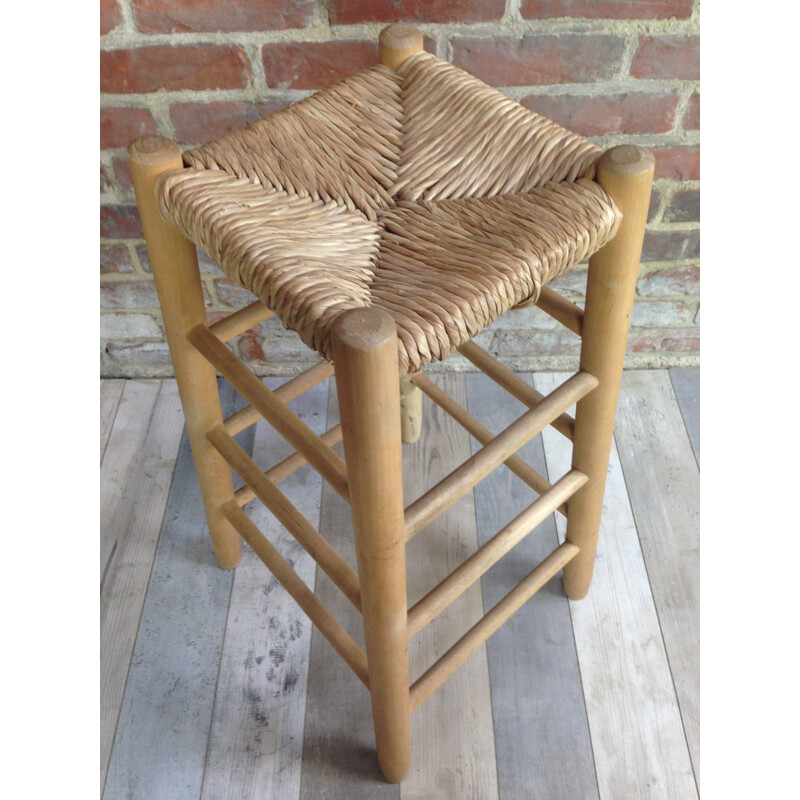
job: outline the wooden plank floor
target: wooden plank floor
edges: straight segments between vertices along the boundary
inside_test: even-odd
[[[697,370],[633,371],[624,375],[594,585],[587,599],[574,604],[565,597],[556,576],[412,715],[412,770],[400,787],[382,782],[375,759],[368,694],[249,549],[235,572],[221,571],[214,564],[174,381],[101,381],[101,693],[101,784],[105,800],[124,798],[323,800],[451,798],[455,800],[696,799],[699,776],[698,594],[699,374]],[[413,602],[536,498],[532,490],[502,467],[413,540],[408,549],[409,601]],[[410,643],[412,678],[419,674],[564,537],[564,518],[554,514]],[[425,398],[423,436],[418,444],[403,446],[406,503],[475,452],[476,443]],[[307,466],[283,482],[281,488],[351,564],[355,563],[348,507]],[[247,510],[358,643],[363,643],[358,613],[257,500]],[[485,376],[448,374],[433,379],[496,433],[524,409]],[[553,482],[569,468],[569,443],[550,428],[523,448],[521,455]],[[317,433],[338,422],[335,386],[327,381],[290,404]],[[238,437],[264,468],[288,454],[287,445],[263,422]],[[521,376],[545,393],[562,381],[564,375]],[[242,401],[223,381],[223,405],[232,413]]]

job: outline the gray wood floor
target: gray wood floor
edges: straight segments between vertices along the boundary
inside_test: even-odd
[[[412,770],[400,787],[383,783],[376,766],[368,693],[246,546],[242,564],[232,573],[215,567],[174,381],[101,381],[101,783],[105,800],[318,799],[609,800],[697,798],[699,778],[699,371],[628,371],[623,380],[594,584],[586,600],[570,602],[555,577],[412,715]],[[418,599],[536,497],[512,472],[500,468],[413,540],[408,548],[409,603]],[[565,537],[563,516],[551,517],[410,643],[412,680],[448,648]],[[419,444],[404,447],[405,496],[408,503],[475,451],[477,443],[426,398],[424,432]],[[280,485],[294,503],[351,564],[355,563],[348,507],[310,468],[303,468]],[[357,611],[256,500],[248,508],[250,515],[361,645]],[[485,376],[447,374],[433,379],[496,433],[524,410]],[[569,469],[570,444],[550,428],[522,449],[521,456],[553,481]],[[290,405],[319,434],[339,421],[336,395],[327,381]],[[286,444],[263,422],[236,438],[265,468],[289,454]],[[550,392],[566,375],[524,375],[539,391]],[[222,398],[226,415],[242,406],[241,398],[223,381]]]

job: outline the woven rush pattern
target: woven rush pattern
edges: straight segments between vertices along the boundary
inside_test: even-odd
[[[593,178],[599,147],[524,108],[461,70],[424,52],[408,58],[397,73],[383,66],[372,67],[263,120],[184,154],[188,168],[164,174],[157,189],[162,214],[220,264],[229,277],[254,293],[312,348],[330,359],[330,327],[337,315],[346,309],[374,305],[385,309],[397,322],[400,371],[410,373],[447,356],[510,308],[535,301],[543,285],[594,253],[614,235],[621,215]]]

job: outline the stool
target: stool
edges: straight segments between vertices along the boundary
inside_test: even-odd
[[[245,540],[370,691],[378,757],[383,774],[390,783],[403,780],[410,758],[409,714],[559,570],[569,598],[584,598],[591,580],[627,335],[653,176],[653,154],[632,145],[606,151],[521,106],[461,70],[423,51],[422,35],[415,28],[395,24],[380,35],[380,63],[247,127],[182,155],[177,144],[153,135],[130,144],[129,163],[215,553],[221,568],[235,568]],[[408,610],[404,544],[502,463],[539,493],[535,502]],[[409,688],[408,641],[555,510],[567,516],[567,539]],[[582,338],[579,371],[547,397],[537,392],[470,339],[506,311],[533,303]],[[419,438],[422,391],[454,418],[484,447],[408,507],[403,507],[401,444]],[[422,374],[422,368],[457,351],[530,409],[496,437]],[[362,651],[241,509],[255,497],[266,505],[363,615],[366,654]],[[272,392],[224,344],[274,314],[323,358],[319,364]],[[307,463],[314,467],[351,506],[358,568],[354,571],[276,487],[279,481]],[[206,318],[195,243],[217,261],[227,275],[260,299],[210,326]],[[552,485],[514,453],[549,424],[573,442],[572,469]],[[335,373],[342,423],[318,437],[285,403]],[[263,473],[232,437],[264,417],[297,452]],[[590,256],[584,311],[545,284]],[[223,420],[216,381],[218,370],[250,404]],[[246,484],[234,492],[231,468]],[[332,448],[343,440],[344,461]],[[577,401],[575,418],[565,413]]]

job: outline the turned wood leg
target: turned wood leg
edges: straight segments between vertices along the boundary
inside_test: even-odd
[[[412,383],[409,375],[405,375],[400,378],[401,437],[404,443],[414,443],[418,441],[421,435],[422,419],[422,391]]]
[[[370,690],[379,763],[387,781],[400,782],[408,771],[410,750],[408,654],[404,516],[396,325],[388,314],[375,308],[345,311],[333,324],[333,353],[358,564]]]
[[[187,340],[186,334],[193,326],[207,322],[195,246],[160,216],[154,191],[155,182],[164,171],[183,167],[180,149],[174,142],[159,136],[144,136],[128,147],[128,160],[152,270],[159,300],[206,513],[213,546],[219,565],[225,569],[235,567],[241,558],[241,538],[220,511],[220,505],[234,497],[230,468],[206,438],[206,432],[223,422],[215,370]]]
[[[572,466],[588,476],[588,483],[569,500],[566,539],[580,547],[580,552],[564,569],[564,588],[569,597],[576,600],[587,596],[592,577],[620,383],[623,369],[629,325],[653,179],[654,159],[651,152],[636,146],[620,146],[608,150],[599,160],[597,180],[618,206],[623,218],[616,236],[590,259],[581,347],[580,368],[599,378],[599,386],[577,403]]]

